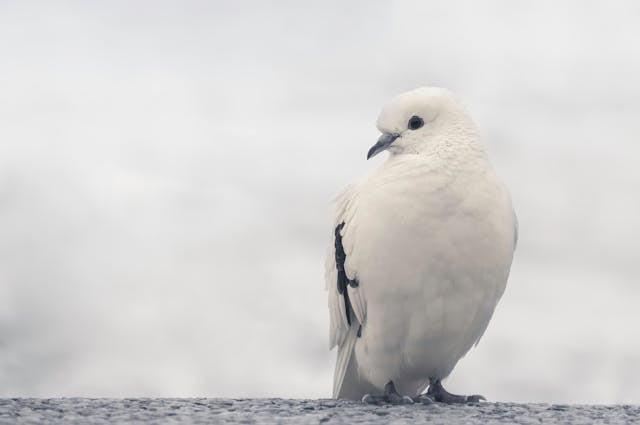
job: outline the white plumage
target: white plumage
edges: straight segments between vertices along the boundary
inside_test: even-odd
[[[476,129],[466,111],[450,92],[439,88],[421,88],[397,96],[382,110],[377,125],[383,136],[369,154],[374,155],[381,150],[388,150],[390,155],[384,164],[367,177],[346,187],[337,199],[335,219],[332,230],[344,222],[340,234],[345,256],[344,267],[347,278],[358,285],[347,285],[348,304],[338,289],[338,269],[333,233],[326,265],[326,283],[329,296],[330,323],[330,347],[338,346],[333,393],[334,397],[360,399],[363,395],[381,393],[386,383],[392,380],[400,394],[414,397],[424,391],[433,379],[445,379],[458,361],[481,337],[505,288],[517,237],[517,224],[508,192],[496,176],[478,140]]]

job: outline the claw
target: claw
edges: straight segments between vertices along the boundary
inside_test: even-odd
[[[407,405],[414,404],[414,402],[411,397],[404,395],[406,396],[402,396],[401,403],[399,404]]]
[[[361,400],[363,404],[376,405],[382,405],[386,403],[387,401],[384,396],[378,396],[370,394],[365,394],[362,398],[362,400]]]
[[[426,405],[433,404],[434,402],[434,400],[432,398],[425,394],[422,394],[414,398],[413,399],[414,403],[420,403]]]
[[[364,404],[376,404],[376,403],[373,396],[370,394],[366,394],[362,397],[361,402]]]
[[[485,397],[481,395],[462,396],[462,395],[451,394],[444,389],[439,379],[433,379],[431,383],[427,392],[427,395],[433,398],[435,401],[449,404],[468,403],[477,403],[481,401],[486,401]]]

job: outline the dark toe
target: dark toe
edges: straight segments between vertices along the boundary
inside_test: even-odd
[[[414,404],[415,403],[419,403],[427,405],[432,404],[435,402],[432,398],[425,394],[422,394],[414,398],[413,399]]]
[[[383,397],[371,395],[372,394],[366,394],[362,397],[361,401],[363,404],[380,405],[384,403],[385,401]]]

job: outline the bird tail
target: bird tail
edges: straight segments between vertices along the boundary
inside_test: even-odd
[[[357,335],[359,326],[355,322],[350,328],[344,342],[339,346],[334,377],[333,398],[342,398],[354,400],[360,400],[366,394],[375,394],[380,391],[358,374],[358,368],[356,359],[353,353],[358,336]]]
[[[349,367],[351,369],[349,375],[353,375],[355,369],[353,366],[352,355],[357,337],[355,330],[356,326],[350,326],[347,334],[342,344],[339,345],[337,352],[336,366],[334,374],[333,397],[336,398],[342,398],[344,397],[342,389],[348,369]]]

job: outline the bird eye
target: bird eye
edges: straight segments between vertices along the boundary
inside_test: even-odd
[[[424,124],[424,122],[422,118],[418,116],[412,116],[409,121],[408,124],[408,128],[412,130],[415,130],[421,128]]]

